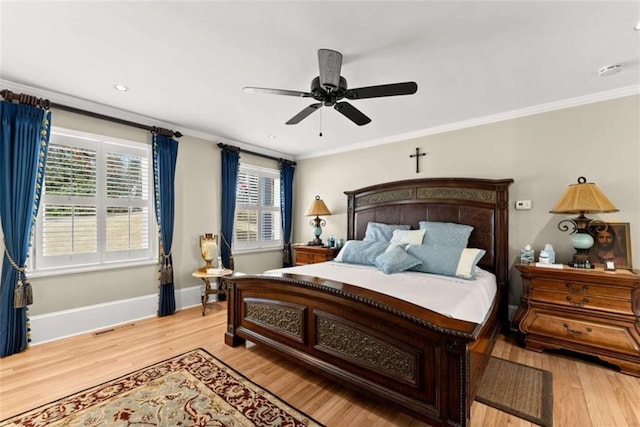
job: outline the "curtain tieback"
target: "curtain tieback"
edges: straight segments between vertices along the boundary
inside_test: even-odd
[[[226,266],[232,270],[234,269],[234,261],[232,251],[232,249],[230,245],[225,237],[224,233],[221,232],[220,235],[224,243],[228,249],[229,251],[229,259],[228,264],[230,265]]]
[[[160,284],[165,285],[173,283],[173,273],[171,259],[170,261],[171,251],[168,255],[162,252],[161,256],[162,258],[160,272]]]
[[[5,239],[5,253],[10,264],[17,272],[17,278],[18,278],[14,292],[14,308],[22,308],[33,303],[33,294],[31,286],[26,276],[26,266],[20,267],[11,256],[7,248]]]
[[[225,237],[224,233],[221,232],[220,235],[225,244],[230,251],[231,251],[231,247],[228,242],[226,238]]]

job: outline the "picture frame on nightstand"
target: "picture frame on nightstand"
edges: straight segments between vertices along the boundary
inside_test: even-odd
[[[617,268],[632,269],[632,260],[630,236],[630,223],[606,223],[606,228],[596,225],[590,227],[590,233],[594,238],[595,242],[593,246],[589,251],[589,260],[592,264],[609,270],[609,261],[613,261],[613,269]]]
[[[604,265],[604,270],[607,271],[615,271],[616,269],[615,262],[613,261],[606,261]]]

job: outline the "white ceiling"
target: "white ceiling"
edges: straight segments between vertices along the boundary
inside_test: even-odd
[[[587,100],[638,92],[640,85],[640,32],[632,29],[640,19],[640,1],[581,1],[455,1],[293,1],[285,2],[263,1],[135,1],[100,2],[88,1],[0,1],[1,44],[0,78],[4,81],[80,98],[171,124],[176,130],[216,140],[245,143],[298,158],[422,134],[459,123],[524,110],[533,111],[543,105],[562,105],[573,98]],[[305,98],[243,93],[244,85],[305,91],[318,73],[317,49],[336,49],[344,55],[342,72],[350,88],[415,80],[419,86],[416,95],[350,101],[373,120],[360,128],[335,111],[325,107],[293,127],[284,123],[312,102]],[[612,64],[623,64],[622,72],[606,78],[597,76],[599,68]],[[124,94],[112,89],[116,82],[131,88]],[[66,103],[52,96],[52,102]]]

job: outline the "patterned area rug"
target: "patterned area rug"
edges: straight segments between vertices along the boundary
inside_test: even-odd
[[[546,371],[495,357],[491,357],[475,400],[516,416],[545,427],[551,427],[553,423],[552,373]]]
[[[56,426],[79,425],[88,426],[103,425],[196,426],[323,426],[314,420],[250,381],[202,349],[196,349],[108,382],[0,422],[0,426]]]

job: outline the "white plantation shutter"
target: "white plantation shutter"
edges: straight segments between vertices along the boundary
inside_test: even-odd
[[[236,240],[239,242],[258,242],[258,216],[256,210],[239,209],[236,213]]]
[[[64,267],[82,266],[155,259],[155,231],[151,195],[150,145],[53,128],[47,156],[41,204],[37,221],[34,245],[35,260],[29,268],[36,271]]]
[[[261,237],[263,241],[279,241],[280,239],[281,222],[280,219],[280,212],[274,212],[262,211],[262,218]]]
[[[41,252],[43,257],[55,261],[62,259],[74,259],[80,262],[95,262],[98,258],[97,221],[97,175],[97,151],[89,147],[77,147],[50,143],[47,156],[42,204],[40,211],[41,223]]]
[[[246,171],[242,171],[242,167],[238,174],[237,199],[237,205],[245,205],[258,206],[258,188],[259,179],[258,175]]]
[[[55,256],[79,254],[96,254],[98,250],[97,243],[97,218],[95,206],[47,204],[43,205],[43,232],[42,251],[44,256]]]
[[[113,252],[135,250],[143,250],[149,247],[149,183],[149,159],[143,156],[109,151],[106,156],[106,200],[106,252]]]
[[[244,164],[240,164],[237,183],[236,204],[236,216],[234,228],[234,239],[233,243],[234,249],[245,250],[281,247],[280,195],[280,178],[278,170],[257,167]]]

